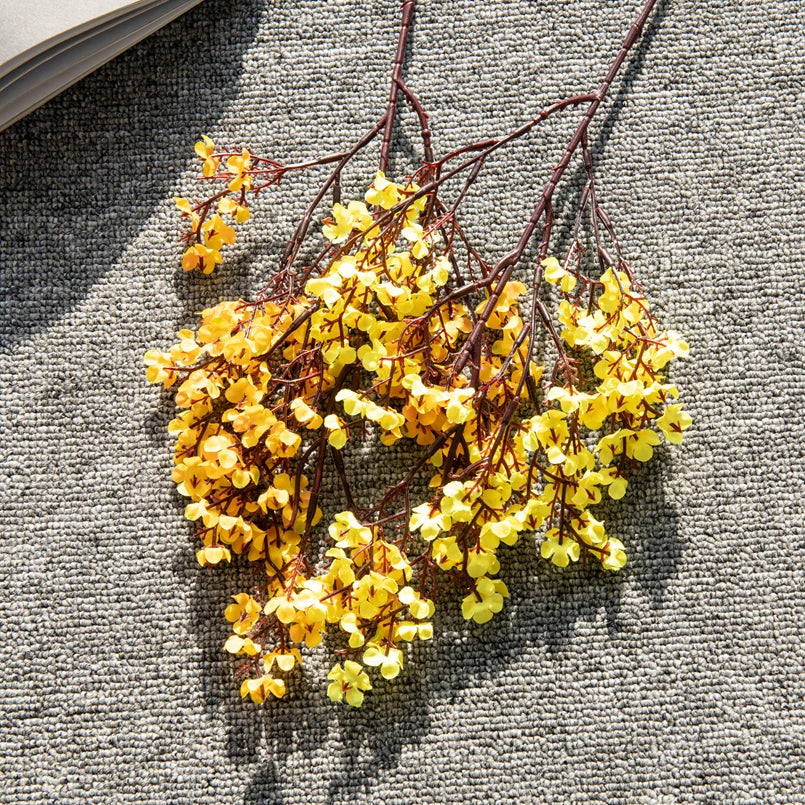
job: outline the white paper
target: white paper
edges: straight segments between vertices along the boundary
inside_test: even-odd
[[[140,0],[136,2],[112,0],[0,0],[0,89],[0,131],[140,40],[146,37],[202,0]]]

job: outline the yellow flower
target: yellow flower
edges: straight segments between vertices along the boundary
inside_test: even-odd
[[[384,209],[388,210],[397,204],[401,198],[400,190],[398,186],[388,180],[382,171],[378,171],[375,178],[365,196],[366,202],[369,204],[377,205]]]
[[[218,207],[219,214],[228,214],[234,217],[237,223],[242,223],[248,220],[251,216],[249,209],[245,205],[239,204],[229,197],[225,197],[219,200]]]
[[[405,586],[399,590],[397,597],[401,604],[408,606],[411,615],[418,620],[423,620],[431,617],[436,609],[433,603],[430,599],[420,597],[420,593],[416,591],[410,586]]]
[[[336,374],[343,366],[354,363],[357,359],[357,351],[348,343],[343,343],[336,341],[332,341],[329,346],[322,350],[322,356],[327,363],[333,368]]]
[[[329,414],[323,421],[325,427],[329,430],[328,439],[329,444],[336,449],[341,449],[345,446],[348,439],[348,433],[343,419],[334,414]]]
[[[446,570],[460,566],[463,561],[464,555],[455,538],[451,537],[438,538],[430,537],[432,541],[431,555],[434,561]],[[449,518],[445,518],[449,524]],[[435,531],[436,535],[441,531]]]
[[[359,522],[353,513],[349,511],[339,512],[334,517],[334,521],[329,527],[328,532],[338,548],[356,548],[370,544],[372,537],[372,530]]]
[[[610,498],[615,499],[621,499],[625,494],[628,484],[627,480],[623,476],[619,475],[617,468],[613,467],[605,467],[598,473],[601,478],[601,483],[607,485]]]
[[[365,344],[360,347],[357,352],[357,356],[366,370],[372,372],[377,372],[381,364],[382,359],[388,356],[388,351],[385,345],[379,341],[373,340],[371,345]]]
[[[485,550],[483,547],[472,548],[468,553],[467,562],[467,574],[473,578],[477,578],[498,572],[500,568],[499,562],[493,552]]]
[[[543,260],[541,264],[544,270],[544,276],[546,281],[553,284],[560,283],[561,290],[568,294],[576,285],[576,278],[564,269],[559,262],[556,257],[551,256]]]
[[[298,662],[301,666],[302,662],[300,651],[294,648],[289,650],[287,649],[282,651],[278,650],[273,651],[263,658],[263,667],[266,672],[270,672],[274,664],[282,671],[288,672],[292,670]]]
[[[333,208],[333,218],[329,219],[325,219],[322,229],[325,238],[334,244],[343,243],[349,236],[353,229],[353,217],[347,208],[337,202]]]
[[[500,542],[509,545],[514,545],[518,539],[519,533],[523,528],[522,523],[519,523],[515,517],[511,516],[498,521],[492,520],[487,522],[482,526],[479,538],[481,546],[487,550],[492,551],[496,550]]]
[[[202,140],[196,143],[194,148],[195,152],[203,162],[203,175],[206,177],[212,177],[217,171],[220,159],[213,156],[215,149],[214,143],[207,135],[202,135]]]
[[[574,346],[587,346],[594,354],[599,355],[607,351],[611,341],[617,339],[617,334],[612,327],[607,325],[606,320],[599,310],[593,314],[577,317],[577,326],[571,330],[566,330],[563,334],[568,343]]]
[[[291,403],[290,407],[296,420],[308,429],[319,429],[324,419],[315,411],[301,398],[295,398]]]
[[[374,220],[372,216],[369,212],[364,202],[353,200],[348,203],[347,209],[352,218],[352,222],[353,228],[365,232],[373,226]]]
[[[173,364],[170,356],[156,350],[149,350],[144,357],[144,361],[147,367],[146,376],[148,381],[152,383],[157,383],[162,382],[165,388],[172,386],[176,381],[177,377],[176,373],[167,369]]]
[[[225,650],[232,654],[245,654],[253,657],[260,653],[262,646],[253,642],[250,638],[237,635],[231,635],[224,645]]]
[[[381,670],[381,675],[386,679],[390,680],[396,677],[402,668],[403,664],[403,656],[401,650],[394,648],[388,648],[384,651],[376,645],[370,645],[365,650],[362,657],[363,661],[366,665],[374,667],[379,666]]]
[[[342,293],[338,290],[342,283],[342,279],[340,275],[336,273],[321,277],[316,277],[308,280],[305,286],[305,292],[310,295],[323,301],[328,308],[333,308],[342,298]]]
[[[241,685],[240,692],[243,698],[250,697],[254,703],[260,704],[264,702],[269,695],[279,698],[283,697],[286,689],[284,680],[274,678],[268,674],[258,678],[251,678],[244,680]]]
[[[412,513],[409,524],[410,531],[421,530],[422,538],[430,542],[437,537],[440,533],[449,531],[452,522],[450,518],[444,514],[437,508],[434,509],[429,503],[424,503],[412,509]]]
[[[560,536],[558,529],[551,529],[546,534],[540,550],[542,557],[546,559],[550,559],[556,565],[560,567],[567,567],[569,563],[578,561],[580,554],[580,547],[578,543],[566,535],[564,537]]]
[[[188,216],[192,215],[192,208],[190,203],[188,199],[181,197],[173,197],[173,200],[180,211]]]
[[[460,424],[466,422],[475,416],[475,412],[472,406],[468,404],[475,394],[474,389],[470,388],[464,389],[460,388],[448,392],[448,400],[445,412],[448,421],[454,424]]]
[[[529,420],[530,432],[523,440],[524,447],[530,451],[535,451],[539,445],[543,447],[549,460],[553,464],[559,464],[565,461],[567,457],[564,451],[569,438],[569,431],[566,419],[566,414],[562,411],[552,409]]]
[[[233,624],[233,630],[236,634],[243,635],[251,631],[257,621],[262,610],[262,608],[256,600],[246,593],[242,593],[232,596],[236,603],[228,605],[224,613],[227,621]]]
[[[442,512],[455,522],[470,522],[473,518],[474,508],[467,494],[468,491],[464,484],[458,481],[447,483],[442,489],[443,496],[439,505]],[[467,486],[472,486],[474,482],[470,481]]]
[[[673,404],[667,406],[662,416],[657,420],[657,424],[663,433],[668,442],[678,444],[682,442],[683,436],[683,431],[691,425],[693,420],[690,415],[682,410],[682,404]]]
[[[250,377],[241,377],[229,386],[225,393],[226,400],[234,404],[246,403],[253,405],[259,402],[263,396],[263,392],[255,386]]]
[[[198,213],[194,211],[188,199],[180,197],[174,197],[173,199],[177,207],[182,213],[182,218],[186,218],[190,220],[190,230],[193,234],[197,231],[200,220],[200,217]]]
[[[231,561],[231,553],[228,548],[220,546],[208,546],[197,551],[196,556],[199,564],[203,566],[212,565],[216,565],[225,559],[227,562]]]
[[[601,564],[605,569],[615,571],[619,570],[627,563],[627,557],[622,543],[616,539],[610,538],[604,547],[604,552],[601,557]]]
[[[241,435],[240,437],[242,445],[247,448],[251,448],[255,446],[263,435],[278,421],[270,410],[259,404],[254,404],[241,410],[235,409],[225,412],[222,418],[223,422],[231,422],[233,430]]]
[[[327,690],[328,697],[333,701],[345,701],[352,706],[360,708],[364,699],[364,691],[370,690],[372,686],[367,675],[360,664],[354,661],[346,660],[342,668],[341,664],[336,664],[329,673],[327,679],[332,680]]]
[[[430,248],[430,237],[426,236],[421,225],[417,223],[411,223],[401,231],[402,236],[408,240],[411,244],[411,254],[417,259],[422,259],[428,255]]]
[[[595,449],[599,454],[599,460],[601,464],[605,466],[611,464],[615,456],[624,451],[624,443],[628,437],[633,435],[633,430],[622,428],[615,432],[600,439]]]
[[[220,216],[216,214],[202,225],[202,230],[205,237],[205,243],[209,249],[220,250],[224,244],[230,244],[234,243],[236,236],[234,229],[226,224]]]
[[[439,256],[436,260],[433,268],[430,273],[436,286],[443,286],[447,284],[450,274],[450,260],[445,256]]]
[[[583,508],[600,502],[602,495],[598,487],[603,481],[601,473],[587,470],[580,478],[577,478],[577,485],[570,499],[574,505]]]
[[[190,271],[197,269],[205,274],[211,274],[216,265],[223,261],[219,250],[198,243],[188,248],[185,252],[182,259],[182,266],[185,271]]]
[[[631,284],[627,275],[623,272],[616,272],[610,267],[603,272],[600,278],[604,291],[598,301],[598,307],[608,313],[614,312],[621,304],[625,294],[630,290]]]
[[[232,192],[251,189],[252,177],[246,173],[251,168],[251,161],[249,149],[243,148],[241,155],[229,157],[227,164],[230,173],[234,174],[234,178],[228,184],[228,189]]]
[[[587,544],[591,546],[598,547],[602,546],[606,543],[607,539],[604,528],[604,524],[585,511],[580,516],[574,523],[575,530],[579,537]]]
[[[479,624],[487,623],[498,612],[502,609],[504,597],[508,597],[508,591],[504,582],[498,579],[492,579],[488,577],[482,577],[475,583],[475,590],[463,599],[462,606],[462,615],[467,620],[472,620]]]
[[[660,439],[657,433],[650,429],[644,429],[628,436],[625,442],[625,451],[628,456],[642,462],[646,462],[650,460],[653,454],[653,446],[660,444]]]

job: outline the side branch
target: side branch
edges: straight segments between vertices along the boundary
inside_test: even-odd
[[[552,172],[551,176],[515,248],[503,257],[492,270],[492,276],[499,276],[497,283],[469,338],[461,356],[457,360],[455,371],[460,372],[470,359],[473,344],[479,337],[489,317],[499,301],[500,296],[514,269],[521,258],[546,208],[550,204],[554,191],[586,133],[590,123],[604,98],[627,55],[637,40],[657,0],[648,0],[638,18],[630,29],[616,58],[613,62],[557,165]]]

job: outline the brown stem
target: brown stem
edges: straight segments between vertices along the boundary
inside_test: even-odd
[[[405,0],[402,9],[402,17],[394,63],[388,103],[384,118],[385,126],[379,162],[379,169],[384,172],[388,172],[391,140],[395,119],[398,90],[403,85],[402,72],[403,64],[411,20],[414,12],[415,0]]]
[[[589,146],[587,132],[585,131],[581,144],[584,168],[587,176],[587,185],[589,189],[589,201],[591,209],[591,219],[599,267],[602,274],[606,269],[607,265],[612,265],[612,260],[602,241],[597,212],[598,205],[597,203],[591,151]]]
[[[357,515],[358,511],[347,476],[343,457],[338,449],[331,447],[330,452],[337,473],[341,483],[345,498],[347,508]]]
[[[398,82],[400,88],[416,113],[420,123],[420,131],[423,143],[423,155],[425,163],[431,163],[435,160],[432,145],[432,133],[429,126],[429,118],[418,98],[401,77]]]
[[[454,372],[459,373],[471,358],[472,345],[479,337],[516,265],[522,256],[546,207],[550,202],[557,185],[587,131],[589,125],[610,87],[628,53],[638,39],[644,25],[657,0],[647,0],[638,18],[630,29],[616,58],[613,62],[556,167],[552,171],[551,176],[515,248],[503,257],[493,269],[492,275],[499,278],[495,287],[458,360]]]
[[[306,211],[293,236],[280,263],[280,271],[289,271],[295,260],[312,222],[315,211],[331,187],[340,177],[341,172],[345,165],[377,135],[384,125],[385,115],[355,146],[344,154],[338,162],[336,168],[327,179]]]

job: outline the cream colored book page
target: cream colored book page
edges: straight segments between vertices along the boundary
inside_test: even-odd
[[[62,39],[114,18],[121,14],[149,4],[147,0],[50,0],[0,0],[0,74],[4,73]]]

